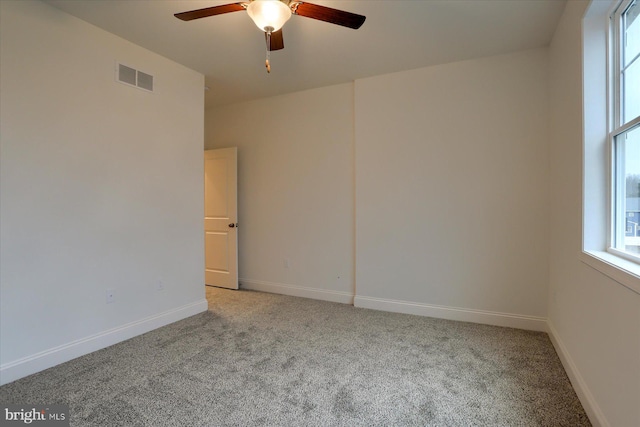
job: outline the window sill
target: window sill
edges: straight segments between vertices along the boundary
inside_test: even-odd
[[[640,295],[640,264],[618,257],[610,253],[603,251],[582,251],[580,254],[580,260],[584,263],[597,270],[622,285]]]

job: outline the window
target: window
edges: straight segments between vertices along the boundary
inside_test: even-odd
[[[612,154],[611,175],[611,231],[609,251],[615,254],[640,263],[640,16],[640,0],[623,0],[611,16],[611,80],[610,85],[612,90],[610,116],[612,120],[610,138]]]
[[[634,183],[633,170],[638,168],[638,139],[640,132],[640,123],[638,106],[640,91],[632,85],[638,83],[637,74],[640,63],[637,46],[640,21],[637,17],[639,0],[590,1],[582,21],[582,110],[583,140],[582,249],[579,255],[581,261],[636,293],[640,295],[640,256],[635,252],[633,231],[640,222],[640,212],[635,213]]]

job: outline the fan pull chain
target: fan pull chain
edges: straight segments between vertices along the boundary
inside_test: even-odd
[[[270,56],[271,36],[271,31],[267,31],[266,51],[266,59],[265,64],[267,71],[267,73],[270,73]]]

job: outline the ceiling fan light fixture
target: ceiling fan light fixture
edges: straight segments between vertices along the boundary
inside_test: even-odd
[[[253,0],[247,7],[247,12],[258,28],[263,31],[270,32],[274,32],[280,30],[292,14],[290,7],[280,0]]]

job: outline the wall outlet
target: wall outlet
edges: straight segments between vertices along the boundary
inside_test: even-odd
[[[287,269],[290,267],[290,259],[287,257],[285,257],[283,261],[283,266],[286,270]]]
[[[115,290],[111,289],[107,289],[106,292],[106,303],[109,304],[114,302],[115,300]]]
[[[165,287],[164,283],[162,279],[158,279],[156,283],[156,290],[158,291],[162,291],[166,288]]]

